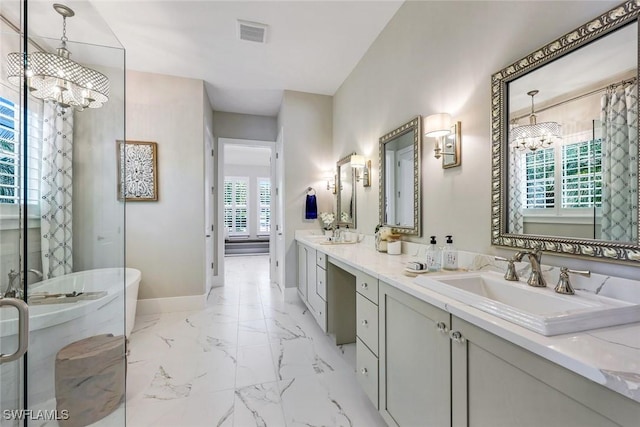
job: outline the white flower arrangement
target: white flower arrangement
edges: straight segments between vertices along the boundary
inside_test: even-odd
[[[322,223],[323,229],[327,230],[330,229],[334,222],[335,218],[335,214],[331,212],[320,212],[319,215],[320,219]]]
[[[346,212],[341,212],[341,221],[344,222],[349,222],[350,220],[350,215]]]

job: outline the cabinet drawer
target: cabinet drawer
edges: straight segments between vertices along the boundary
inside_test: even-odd
[[[369,398],[377,409],[379,408],[378,395],[378,358],[364,345],[360,339],[356,339],[356,364],[357,370],[356,374],[359,383]]]
[[[314,317],[319,324],[324,333],[327,331],[327,318],[326,314],[327,308],[327,303],[315,292],[309,292],[308,297],[308,306]]]
[[[316,291],[319,296],[325,301],[327,300],[326,293],[326,289],[327,273],[325,269],[321,267],[317,266],[316,269]]]
[[[356,289],[358,293],[364,296],[376,304],[378,304],[378,279],[371,276],[363,272],[358,271],[356,275]]]
[[[326,258],[326,254],[322,252],[318,251],[317,250],[316,258],[316,262],[317,266],[322,267],[320,268],[326,269],[326,265],[327,261]]]
[[[359,294],[356,294],[356,317],[357,321],[356,330],[356,334],[369,348],[376,356],[378,353],[378,306]]]

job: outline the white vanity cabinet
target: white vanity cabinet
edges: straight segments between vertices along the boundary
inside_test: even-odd
[[[379,372],[380,412],[387,423],[393,426],[450,426],[457,427],[480,426],[505,427],[517,426],[530,427],[601,427],[620,426],[637,427],[640,423],[640,404],[570,371],[484,330],[403,292],[381,281],[379,296]]]
[[[379,386],[378,372],[379,368],[378,357],[379,352],[378,289],[378,279],[362,272],[356,272],[356,373],[359,383],[375,406],[379,408],[378,390]]]
[[[298,292],[301,299],[305,303],[323,331],[327,333],[327,314],[326,291],[326,282],[327,278],[326,269],[326,255],[298,242]]]
[[[389,426],[451,426],[451,403],[450,354],[451,342],[447,333],[450,325],[450,314],[409,295],[381,281],[379,285],[379,411]]]
[[[481,426],[500,426],[597,427],[622,426],[636,427],[640,425],[640,404],[591,381],[452,315],[452,333],[460,338],[451,342],[452,372],[452,427]]]

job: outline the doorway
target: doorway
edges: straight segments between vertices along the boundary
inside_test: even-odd
[[[219,265],[225,265],[224,258],[235,256],[268,255],[270,264],[275,262],[274,244],[276,225],[274,220],[277,216],[275,198],[277,191],[275,183],[275,142],[224,138],[218,138],[219,153],[218,162],[219,170],[218,220],[219,228]],[[270,282],[276,282],[272,267],[270,268]]]

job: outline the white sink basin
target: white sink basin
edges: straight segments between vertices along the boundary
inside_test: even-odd
[[[530,287],[523,282],[505,281],[501,274],[490,272],[484,272],[432,277],[424,276],[417,277],[414,282],[419,285],[546,336],[575,332],[640,321],[640,305],[576,290],[576,295],[563,295],[555,293],[552,286],[545,288]]]

